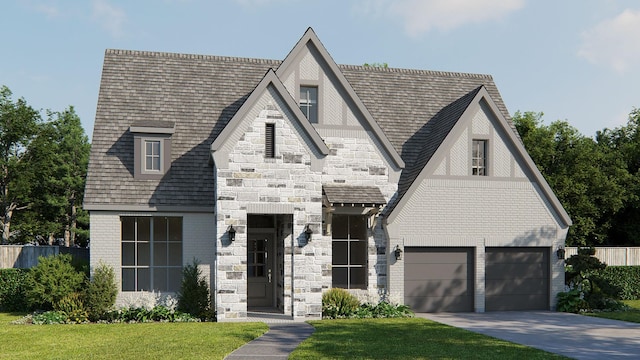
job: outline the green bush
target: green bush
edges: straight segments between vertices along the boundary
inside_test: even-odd
[[[40,257],[38,265],[32,268],[29,272],[25,280],[26,290],[26,298],[27,302],[30,307],[45,310],[50,310],[64,297],[75,292],[79,292],[85,280],[85,274],[75,269],[72,264],[72,257],[68,254],[61,254],[56,256]]]
[[[25,296],[25,291],[26,289],[25,282],[29,269],[10,269],[0,269],[0,311],[27,311],[28,307]]]
[[[96,321],[102,318],[108,311],[112,310],[115,303],[118,290],[115,280],[115,274],[113,268],[101,262],[96,267],[92,278],[89,282],[86,290],[85,299],[85,304],[88,311],[88,316],[91,321]]]
[[[34,314],[31,318],[32,323],[37,325],[52,324],[67,324],[67,316],[64,312],[54,311],[46,311],[48,312]]]
[[[184,267],[182,280],[181,289],[178,295],[178,305],[177,309],[182,312],[188,313],[203,320],[212,319],[210,303],[210,293],[208,285],[198,266],[198,261],[194,259],[192,263]]]
[[[619,289],[618,297],[622,300],[640,300],[640,266],[609,266],[601,272],[601,277],[607,281],[613,286]]]
[[[407,305],[398,305],[390,303],[386,301],[382,301],[375,305],[368,303],[363,304],[358,307],[353,316],[357,318],[396,318],[413,317],[414,314]]]
[[[66,314],[66,323],[84,323],[88,321],[88,314],[86,309],[82,300],[82,294],[75,292],[64,296],[61,300],[54,304],[54,310],[61,313]]]
[[[157,305],[150,309],[146,309],[142,307],[136,307],[124,308],[106,313],[104,317],[100,322],[111,323],[140,323],[157,321],[158,322],[199,322],[200,319],[189,314],[178,311],[175,311],[164,305]]]
[[[322,299],[322,316],[325,318],[347,318],[353,316],[360,305],[359,300],[353,295],[344,289],[338,288],[332,288],[323,294]]]

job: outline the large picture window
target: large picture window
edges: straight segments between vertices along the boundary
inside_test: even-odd
[[[347,215],[333,214],[332,219],[332,287],[351,289],[367,289],[367,257],[368,251],[366,217],[361,215]]]
[[[122,291],[146,291],[177,292],[180,288],[182,272],[182,217],[121,217],[122,261]]]

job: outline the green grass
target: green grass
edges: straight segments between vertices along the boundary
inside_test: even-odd
[[[629,311],[613,312],[608,312],[590,313],[586,315],[597,317],[606,318],[615,320],[619,320],[631,322],[640,323],[640,300],[624,300],[623,302],[634,309]]]
[[[17,314],[0,313],[0,337],[2,344],[0,359],[214,359],[221,359],[237,348],[267,331],[267,325],[260,323],[165,323],[119,324],[53,325],[13,325],[9,322],[22,317]]]
[[[468,358],[479,359],[566,359],[565,357],[501,340],[420,318],[404,319],[324,320],[310,322],[316,329],[313,335],[302,343],[291,355],[291,359],[314,359],[325,358],[340,359],[344,358],[355,359],[464,359]]]

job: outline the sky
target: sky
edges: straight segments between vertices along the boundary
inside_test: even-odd
[[[272,59],[283,60],[308,27],[312,27],[337,64],[387,63],[390,67],[487,74],[492,76],[510,112],[543,112],[544,124],[563,119],[586,136],[594,136],[597,131],[626,124],[630,112],[640,104],[640,0],[325,0],[319,1],[279,0],[3,0],[0,16],[2,39],[0,46],[0,83],[12,91],[14,100],[22,97],[35,109],[61,111],[73,105],[90,139],[92,133],[105,49],[124,49]]]

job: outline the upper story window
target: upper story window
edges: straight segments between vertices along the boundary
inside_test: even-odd
[[[131,125],[129,130],[133,135],[133,140],[134,178],[143,180],[160,179],[169,171],[171,164],[171,139],[172,135],[175,131],[175,123],[167,121],[140,121]]]
[[[162,157],[161,154],[161,140],[145,140],[145,155],[144,153],[145,161],[145,171],[161,171]]]
[[[472,140],[472,175],[483,176],[487,176],[487,140]]]
[[[307,118],[311,123],[318,123],[318,88],[310,86],[300,86],[300,108]]]

